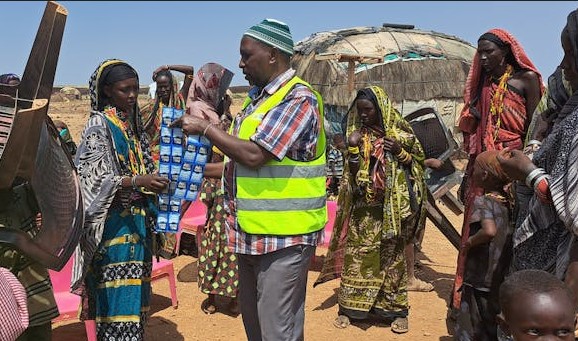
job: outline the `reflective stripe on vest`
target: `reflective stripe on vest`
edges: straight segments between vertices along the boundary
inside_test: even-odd
[[[240,139],[248,140],[255,132],[265,115],[282,101],[290,90],[298,83],[306,86],[313,91],[317,98],[320,115],[320,132],[316,148],[316,159],[309,161],[297,161],[284,157],[281,161],[271,160],[258,169],[252,169],[236,163],[236,207],[238,224],[243,231],[250,234],[273,235],[298,235],[310,233],[320,230],[324,227],[327,221],[326,199],[325,134],[323,127],[323,105],[321,96],[311,88],[309,84],[297,77],[293,77],[289,82],[279,89],[244,119],[240,127],[238,135]]]

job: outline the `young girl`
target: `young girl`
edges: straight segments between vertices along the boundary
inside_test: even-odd
[[[475,198],[473,209],[469,222],[470,226],[470,232],[469,237],[462,247],[466,253],[466,261],[463,284],[461,288],[462,296],[456,327],[456,340],[496,340],[496,316],[499,312],[498,293],[499,286],[503,280],[511,257],[511,237],[513,229],[510,219],[510,202],[504,187],[510,181],[497,161],[497,151],[486,151],[476,156],[473,173],[474,184],[484,189],[484,194]]]

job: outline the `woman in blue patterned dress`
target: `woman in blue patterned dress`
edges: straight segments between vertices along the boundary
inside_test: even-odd
[[[153,175],[154,165],[150,157],[148,140],[143,132],[137,101],[139,88],[138,75],[132,67],[120,60],[108,60],[101,63],[90,79],[91,115],[85,127],[75,161],[77,165],[85,204],[85,229],[76,253],[72,285],[72,290],[83,297],[81,319],[95,319],[97,323],[97,336],[99,340],[143,340],[145,319],[148,311],[151,292],[150,281],[152,266],[152,226],[154,207],[154,192],[161,192],[168,184],[168,179]]]

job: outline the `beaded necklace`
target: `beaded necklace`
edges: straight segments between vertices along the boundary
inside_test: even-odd
[[[495,120],[496,124],[493,138],[495,143],[498,136],[500,125],[501,127],[501,116],[503,112],[504,106],[503,101],[505,94],[507,90],[507,82],[510,78],[514,68],[510,65],[508,65],[504,73],[500,78],[498,86],[492,97],[490,104],[490,114]]]
[[[143,162],[144,158],[140,143],[136,136],[132,131],[132,128],[129,121],[120,117],[122,115],[124,116],[122,112],[117,112],[115,107],[106,106],[104,110],[104,114],[111,122],[114,125],[120,129],[128,145],[128,153],[129,161],[125,160],[125,156],[119,153],[118,154],[119,161],[123,164],[125,169],[128,169],[131,173],[131,175],[146,174],[146,170]],[[130,137],[127,132],[131,131]]]

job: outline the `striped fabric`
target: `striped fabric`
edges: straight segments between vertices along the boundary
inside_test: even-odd
[[[569,261],[569,254],[573,236],[578,233],[578,108],[574,111],[557,124],[550,135],[545,139],[541,148],[534,156],[534,163],[538,166],[544,168],[549,175],[548,182],[553,204],[547,205],[540,201],[536,195],[532,197],[529,204],[529,214],[518,230],[514,232],[514,258],[513,265],[517,270],[528,269],[541,269],[555,274],[563,280]],[[573,96],[568,102],[572,102],[572,98],[578,103],[578,94]]]
[[[39,326],[48,323],[59,314],[47,269],[38,263],[31,260],[7,246],[0,246],[0,266],[5,267],[13,273],[23,286],[27,295],[27,304],[29,316],[29,326]],[[36,220],[38,211],[37,207],[30,205],[31,199],[29,195],[30,191],[28,182],[6,191],[0,191],[0,228],[17,228],[33,237],[38,231]]]
[[[16,339],[28,326],[29,321],[28,317],[27,298],[25,289],[15,276],[9,270],[0,267],[0,340],[12,341]]]

